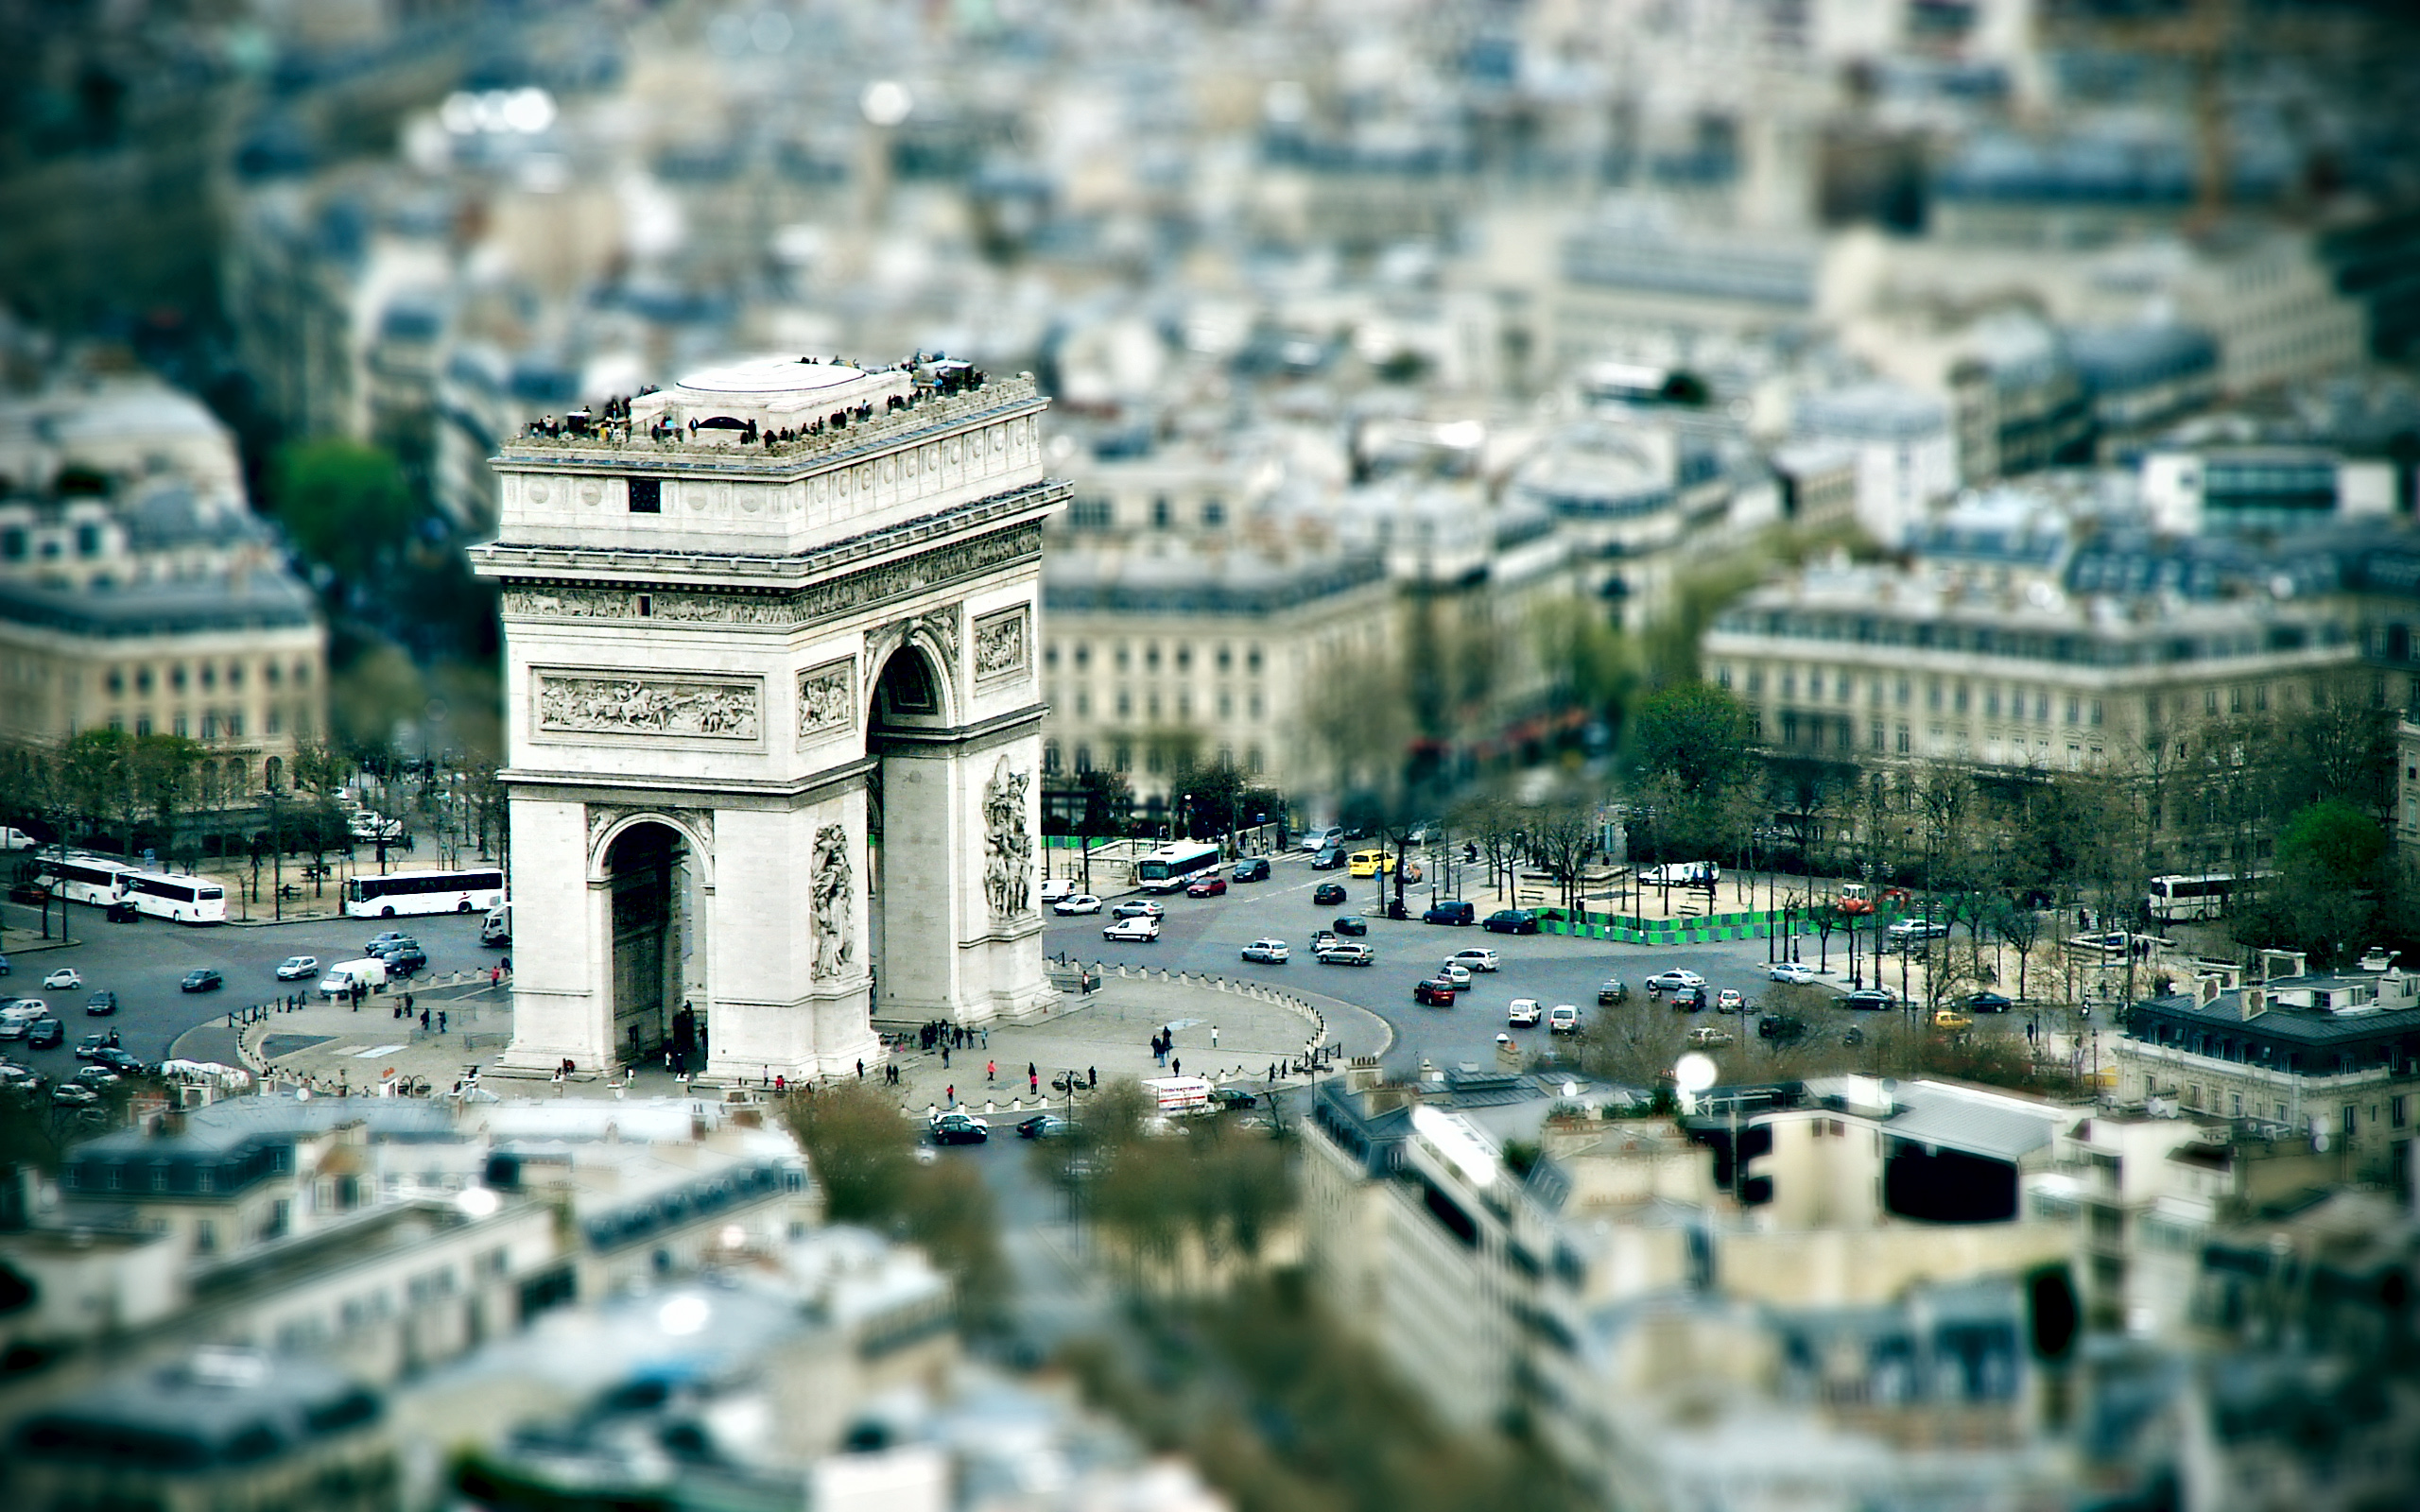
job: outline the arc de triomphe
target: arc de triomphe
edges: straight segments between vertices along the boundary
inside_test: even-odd
[[[1036,1014],[1047,1001],[1034,864],[1042,712],[1036,672],[1042,520],[1067,493],[1043,474],[1039,398],[1029,378],[986,379],[959,364],[877,372],[814,359],[763,358],[693,375],[676,387],[639,397],[603,435],[515,438],[493,461],[501,487],[499,539],[473,552],[477,572],[501,583],[506,653],[516,1033],[499,1071],[596,1070],[685,1046],[709,1076],[835,1075],[879,1056],[872,1021],[978,1022]]]

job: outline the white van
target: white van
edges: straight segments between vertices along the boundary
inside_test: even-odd
[[[1718,864],[1708,861],[1668,864],[1647,869],[1640,874],[1639,881],[1644,885],[1668,886],[1710,886],[1720,881],[1720,869]]]
[[[361,958],[332,966],[320,980],[318,990],[321,996],[336,998],[349,995],[357,982],[372,991],[383,989],[388,981],[388,970],[384,961],[374,958]]]

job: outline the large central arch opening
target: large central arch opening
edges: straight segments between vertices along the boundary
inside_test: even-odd
[[[941,675],[927,653],[912,644],[890,654],[875,682],[868,726],[868,750],[878,760],[867,782],[868,939],[873,985],[872,1013],[878,1020],[922,1022],[946,1001],[950,952],[948,893],[953,870],[947,851],[948,769],[933,738],[948,727]]]
[[[611,985],[614,1054],[627,1064],[670,1061],[683,1071],[698,1069],[708,1046],[702,961],[697,922],[700,917],[689,844],[680,830],[663,822],[642,821],[616,835],[607,852],[606,867],[612,903]]]

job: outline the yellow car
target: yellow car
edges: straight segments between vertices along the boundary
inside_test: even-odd
[[[1972,1017],[1952,1009],[1943,1008],[1936,1011],[1933,1017],[1934,1026],[1939,1029],[1961,1030],[1971,1028],[1974,1022]]]
[[[1395,864],[1393,856],[1388,851],[1372,850],[1355,852],[1348,857],[1349,877],[1367,878],[1392,871]]]

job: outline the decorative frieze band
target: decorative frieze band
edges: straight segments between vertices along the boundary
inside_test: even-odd
[[[536,729],[542,734],[588,735],[673,736],[752,743],[762,738],[762,686],[754,679],[572,674],[537,670],[533,672],[532,700]]]

